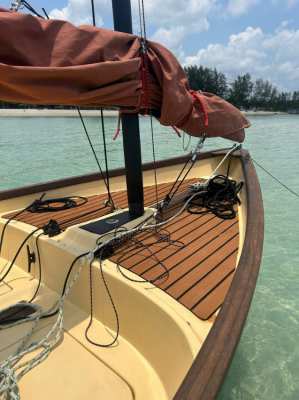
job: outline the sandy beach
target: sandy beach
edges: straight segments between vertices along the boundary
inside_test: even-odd
[[[78,115],[77,110],[67,110],[45,109],[0,109],[0,117],[77,117]],[[243,113],[247,116],[269,116],[287,114],[282,112],[260,111],[247,111]],[[81,110],[82,115],[85,117],[99,117],[99,110]],[[118,117],[118,111],[110,110],[105,110],[104,113],[105,117]]]
[[[0,117],[78,117],[78,111],[74,109],[74,110],[69,109],[69,110],[44,109],[43,109],[0,109]],[[81,110],[82,116],[87,117],[99,117],[100,115],[99,110]],[[105,110],[104,113],[105,117],[114,117],[118,116],[118,111],[110,110]]]

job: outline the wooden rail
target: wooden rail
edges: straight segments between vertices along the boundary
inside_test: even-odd
[[[247,316],[255,288],[262,256],[264,232],[264,215],[261,191],[255,169],[247,151],[241,151],[240,156],[242,163],[244,176],[246,181],[247,199],[247,222],[245,239],[243,249],[238,266],[225,300],[220,312],[210,332],[199,353],[182,384],[173,400],[211,400],[215,398],[225,377],[235,350],[240,338]]]

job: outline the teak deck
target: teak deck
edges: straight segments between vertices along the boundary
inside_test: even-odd
[[[190,310],[201,319],[205,320],[211,317],[221,306],[232,281],[236,266],[239,241],[239,233],[238,218],[231,220],[222,220],[212,214],[196,215],[185,212],[176,219],[165,226],[166,236],[157,236],[152,233],[145,233],[137,237],[138,241],[134,243],[126,245],[125,250],[121,249],[112,257],[112,261],[117,262],[123,267],[138,275],[143,279],[148,280],[174,298]],[[63,229],[84,222],[101,217],[109,212],[108,208],[103,205],[106,195],[89,196],[87,203],[77,208],[58,212],[34,214],[26,211],[15,219],[37,227],[42,227],[51,219],[56,219]],[[156,195],[154,186],[144,187],[145,205],[149,206],[155,203]],[[127,198],[125,190],[113,193],[113,198],[117,206],[123,208],[127,207]],[[172,183],[164,183],[159,185],[158,191],[160,200],[168,191]],[[180,188],[181,192],[191,183],[190,179]],[[6,214],[5,218],[12,217],[14,213]],[[167,239],[167,233],[170,233],[170,240]],[[150,245],[147,249],[144,245]]]

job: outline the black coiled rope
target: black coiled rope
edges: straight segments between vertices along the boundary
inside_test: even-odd
[[[222,219],[234,219],[237,214],[235,207],[238,204],[242,204],[238,196],[244,182],[237,182],[223,175],[217,175],[208,182],[207,186],[202,188],[193,198],[188,205],[187,211],[192,214],[205,214],[210,212]]]
[[[84,204],[88,201],[87,198],[79,196],[74,196],[70,197],[66,197],[46,199],[38,199],[33,202],[26,210],[33,213],[54,212],[61,211],[73,208],[78,207]]]

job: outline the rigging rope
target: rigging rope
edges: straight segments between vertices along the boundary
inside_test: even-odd
[[[99,254],[100,271],[101,277],[105,287],[106,293],[107,293],[114,312],[116,323],[116,334],[112,341],[108,343],[103,344],[103,343],[96,342],[90,338],[88,334],[91,327],[93,323],[93,293],[92,270],[92,265],[93,259],[90,263],[89,273],[90,293],[90,319],[87,327],[85,331],[85,336],[88,342],[98,347],[107,348],[112,346],[116,343],[119,336],[120,326],[118,313],[112,296],[104,274],[103,267],[102,262],[103,264],[102,253],[103,255],[103,250]]]
[[[138,0],[139,18],[140,29],[141,43],[141,75],[142,83],[143,99],[140,104],[144,107],[144,113],[145,115],[149,114],[150,118],[151,139],[154,170],[155,193],[156,199],[156,207],[158,207],[159,198],[158,197],[158,189],[157,170],[156,157],[155,142],[153,120],[152,111],[150,110],[149,103],[149,87],[148,64],[148,50],[146,41],[147,37],[145,17],[145,9],[143,0]]]
[[[102,107],[100,111],[101,115],[101,120],[102,136],[103,140],[104,152],[106,175],[107,188],[109,201],[109,206],[113,209],[111,210],[115,210],[115,206],[113,200],[110,190],[109,168],[108,165],[107,148],[106,141],[105,128],[103,111]]]
[[[50,19],[50,18],[47,12],[43,6],[42,9],[42,10],[46,18],[46,19]]]
[[[109,184],[108,182],[109,178],[109,173],[107,176],[108,180],[106,180],[106,178],[102,169],[98,158],[94,148],[91,140],[85,123],[79,107],[77,107],[77,109],[83,128],[93,154],[98,167],[100,173],[107,190],[108,197],[108,201],[114,211],[115,205],[111,194]]]
[[[147,38],[146,26],[145,17],[145,12],[144,1],[142,0],[138,0],[139,19],[140,29],[140,35],[146,42]]]
[[[91,0],[92,17],[93,25],[93,26],[97,26],[96,25],[95,11],[94,0]]]
[[[152,145],[152,149],[154,166],[154,173],[155,189],[156,203],[156,207],[158,207],[159,200],[158,193],[158,189],[157,170],[156,160],[155,147],[154,135],[153,122],[153,118],[151,114],[150,116],[151,134]]]
[[[285,184],[264,167],[258,162],[254,159],[252,157],[253,162],[268,175],[275,181],[285,189],[298,198],[299,198],[299,193],[295,192],[295,191]]]
[[[104,130],[104,124],[103,111],[101,108],[102,131],[103,135],[104,149],[105,158],[106,172],[106,177],[105,177],[98,158],[94,148],[91,140],[81,112],[80,107],[76,107],[82,125],[92,151],[97,164],[98,168],[103,180],[107,190],[108,197],[108,201],[106,205],[110,206],[112,210],[115,210],[115,206],[110,190],[109,175],[108,170],[107,151],[105,135]],[[93,25],[96,26],[95,11],[94,0],[91,0]],[[49,16],[43,7],[42,9],[47,19],[50,19]],[[25,0],[20,0],[22,4]],[[39,17],[43,18],[42,16]]]
[[[205,139],[205,135],[201,138],[200,138],[193,152],[191,152],[191,157],[187,160],[169,191],[167,195],[165,197],[160,206],[160,209],[168,205],[183,183],[194,166],[197,160],[201,150],[204,144]],[[187,167],[190,162],[190,165],[183,177],[181,181],[180,180],[180,179]]]
[[[32,7],[30,3],[25,0],[13,0],[15,1],[11,1],[11,8],[10,6],[11,11],[15,11],[15,12],[24,7],[25,8],[33,14],[38,17],[44,19],[44,17],[40,14]],[[47,16],[47,14],[44,9],[42,9],[46,16]]]

